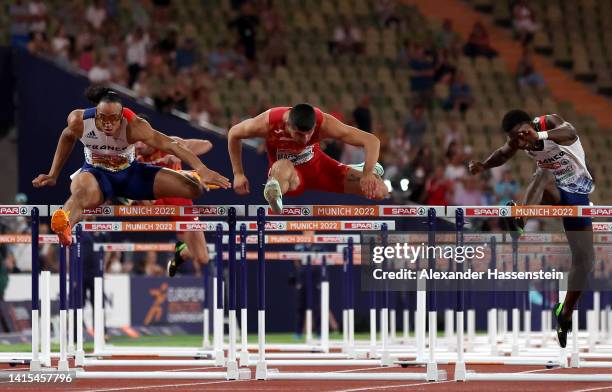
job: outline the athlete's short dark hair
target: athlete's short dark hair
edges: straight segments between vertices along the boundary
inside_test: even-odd
[[[290,109],[289,116],[288,120],[289,124],[298,130],[303,132],[307,132],[311,130],[315,127],[316,121],[316,116],[314,108],[311,104],[302,103],[296,105]]]
[[[96,85],[94,85],[87,88],[85,92],[85,96],[88,100],[97,105],[101,102],[115,102],[121,104],[121,99],[118,93],[112,89],[107,87]]]
[[[507,133],[511,131],[514,127],[520,124],[527,122],[531,122],[532,120],[531,116],[526,112],[517,108],[506,113],[503,118],[502,123],[502,129]]]

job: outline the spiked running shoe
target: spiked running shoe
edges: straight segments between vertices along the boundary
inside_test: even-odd
[[[517,233],[519,237],[524,234],[524,230],[525,222],[522,217],[506,217],[501,219],[500,224],[503,230],[513,233]],[[505,205],[512,207],[518,205],[514,201],[510,201]]]
[[[266,183],[264,190],[264,197],[275,214],[281,214],[283,209],[282,194],[279,182],[273,178]]]
[[[563,303],[558,303],[553,307],[553,312],[554,316],[557,321],[557,329],[556,327],[557,336],[560,347],[565,348],[567,343],[567,336],[568,332],[572,330],[572,323],[571,319],[567,320],[562,313],[563,307]]]
[[[177,271],[177,269],[184,261],[180,254],[187,246],[186,244],[180,241],[176,241],[175,248],[174,257],[168,261],[167,266],[167,275],[170,277],[174,277]]]
[[[71,227],[69,219],[69,211],[59,209],[54,212],[51,219],[51,230],[58,235],[59,243],[65,246],[68,246],[72,244],[72,238]]]

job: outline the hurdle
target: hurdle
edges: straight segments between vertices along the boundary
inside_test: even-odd
[[[267,236],[265,231],[280,231],[277,227],[293,228],[302,227],[297,224],[289,224],[291,221],[279,221],[275,223],[266,222],[265,215],[263,212],[256,222],[252,222],[248,221],[244,222],[244,240],[242,240],[243,231],[241,226],[240,254],[235,251],[235,243],[233,250],[228,248],[228,263],[231,263],[231,258],[239,254],[241,259],[241,268],[246,259],[246,246],[249,241],[246,235],[247,229],[251,231],[254,226],[258,229],[257,234],[258,248],[257,252],[258,260],[258,319],[258,338],[257,369],[256,378],[261,379],[281,379],[290,380],[294,379],[331,380],[428,380],[427,374],[417,373],[392,373],[394,374],[372,373],[349,374],[347,373],[314,373],[274,372],[266,367],[274,365],[284,366],[282,362],[275,362],[274,353],[265,353],[269,346],[265,344],[265,296],[261,296],[262,288],[265,288],[265,267],[266,251],[265,247]],[[479,363],[476,359],[476,355],[480,355],[484,363],[525,364],[542,364],[543,358],[536,356],[531,359],[525,355],[520,346],[517,354],[510,357],[505,357],[505,361],[499,360],[497,363],[495,357],[490,355],[484,356],[482,354],[465,352],[461,344],[465,344],[464,328],[458,326],[464,323],[463,313],[459,324],[459,313],[460,307],[457,305],[457,335],[461,334],[461,339],[457,336],[457,353],[445,352],[443,347],[436,346],[435,335],[432,338],[432,331],[434,335],[436,330],[435,323],[432,329],[432,320],[434,319],[431,308],[435,308],[435,301],[430,299],[427,304],[429,313],[429,339],[430,343],[428,353],[424,358],[426,364],[432,363],[436,365],[447,363],[460,363],[459,357],[463,358],[464,364]],[[471,370],[465,369],[463,375],[455,373],[455,379],[459,381],[484,380],[540,381],[612,381],[612,377],[606,374],[598,375],[554,374],[539,375],[531,374],[520,374],[518,378],[516,373],[475,373]],[[147,372],[150,376],[141,376],[141,372],[93,372],[81,371],[77,378],[130,378],[134,377],[149,378],[170,378],[166,372]],[[246,378],[246,372],[239,368],[237,370],[237,374],[230,375],[229,366],[226,372],[184,372],[190,374],[172,373],[177,375],[171,377],[176,378],[191,378],[196,379],[200,378],[221,379],[241,379]],[[228,231],[228,245],[231,245],[231,238],[236,239],[235,224],[233,234],[231,234],[232,225],[228,216],[228,222],[207,222],[203,225],[193,225],[179,226],[178,224],[172,225],[174,228],[181,227],[182,231],[191,230],[198,230],[202,227],[210,227],[216,223],[215,230],[219,230],[219,224],[221,231],[221,236],[217,235],[216,239],[221,238],[221,243],[225,242],[222,234],[224,230]],[[320,221],[311,221],[303,227],[318,227],[322,229],[316,229],[326,231],[325,227],[333,227],[345,229],[357,227],[355,225],[343,224],[350,221],[337,221],[341,224],[326,225],[319,223],[312,223]],[[233,335],[230,326],[230,341],[229,343],[230,351],[234,351],[233,359],[236,360],[235,346],[236,332],[235,334],[236,322],[236,305],[234,296],[234,307],[233,317],[230,317],[230,325],[234,318],[234,331]],[[454,209],[457,229],[456,237],[456,241],[464,240],[463,224],[459,230],[457,214],[458,210]],[[432,241],[435,241],[436,236],[435,221],[436,215],[434,209],[433,218],[433,224],[429,226],[428,235],[432,237]],[[140,229],[147,230],[148,227],[144,223],[140,226],[127,226],[119,225],[116,231],[121,231],[125,227],[135,231]],[[592,355],[605,355],[605,351],[601,353],[591,352],[589,353],[580,353],[580,359],[595,358],[601,358]],[[382,230],[386,222],[377,222],[378,225],[374,224],[364,225],[372,230]],[[595,317],[595,313],[591,313],[590,320],[591,329],[600,327]],[[235,265],[234,267],[234,274],[230,273],[230,286],[237,288],[235,274],[237,273]],[[404,351],[394,352],[394,347],[389,347],[390,356],[404,354],[411,351],[403,347]],[[297,366],[301,364],[310,366],[312,361],[306,360],[301,360],[291,363],[286,363]],[[578,338],[584,339],[585,335],[578,332],[572,334],[572,341],[578,342]],[[339,361],[334,361],[330,359],[321,362],[324,366],[331,365],[338,366]],[[468,216],[474,216],[468,209],[478,207],[457,207]],[[541,350],[540,354],[545,357],[550,357],[552,351],[559,351],[557,350]],[[441,216],[449,218],[451,214],[449,206]],[[499,347],[501,352],[507,352],[506,343],[502,343]],[[295,353],[295,357],[309,358],[305,353]],[[371,341],[363,342],[365,350],[370,349]],[[92,226],[86,230],[102,230],[102,226]],[[598,341],[592,341],[593,347],[600,347],[604,348]],[[368,362],[356,359],[356,364],[361,365],[367,365]],[[217,247],[217,254],[222,257],[225,253],[221,251],[221,247]],[[515,341],[519,344],[525,344],[517,338],[521,338],[520,331]],[[576,208],[576,214],[581,214],[584,208]],[[389,333],[391,327],[387,325],[384,329],[385,333]],[[353,342],[357,353],[359,351],[358,342]],[[169,365],[180,364],[174,361],[167,360]],[[241,311],[246,308],[246,298],[244,302],[244,307],[241,306]],[[512,354],[512,340],[510,340],[510,354]],[[230,290],[230,312],[232,309],[231,302],[231,294],[232,290]],[[608,367],[604,362],[602,365],[592,367]],[[153,226],[162,231],[163,226]],[[81,226],[76,226],[77,236]],[[197,360],[197,365],[202,365],[203,361]],[[244,351],[248,355],[248,351],[249,347],[247,346]],[[443,376],[439,373],[434,375],[441,378]],[[515,258],[516,252],[512,252],[511,256]],[[241,332],[246,334],[246,327]],[[376,363],[381,364],[380,360],[376,359]],[[132,364],[140,361],[131,360]],[[243,366],[243,361],[240,359],[240,365]],[[510,213],[514,213],[515,210],[510,209]],[[577,318],[577,310],[573,315]],[[515,331],[514,325],[512,331],[513,335]],[[530,334],[522,335],[528,338]],[[228,359],[233,356],[228,353]],[[280,354],[288,355],[291,353],[281,353]],[[74,268],[78,268],[78,261]],[[235,276],[232,283],[232,274]],[[142,363],[138,363],[137,366],[142,366]],[[328,263],[326,259],[322,264]],[[78,317],[78,304],[77,306],[77,319]],[[198,373],[206,373],[206,375],[201,375]],[[122,222],[110,222],[114,224]],[[78,258],[78,247],[77,249],[77,260]],[[60,302],[62,296],[60,291]],[[60,356],[62,355],[61,348],[60,349]],[[531,351],[535,352],[532,346]],[[78,270],[76,274],[78,280]],[[349,275],[347,279],[352,279]],[[219,283],[217,289],[221,287]],[[140,355],[150,355],[148,353]],[[161,366],[160,361],[157,366]],[[525,216],[524,212],[520,215]],[[323,355],[317,353],[314,355]],[[64,273],[66,269],[64,265]],[[525,331],[527,334],[527,327]]]
[[[575,381],[597,381],[608,382],[612,381],[612,374],[583,375],[573,374],[549,374],[481,373],[465,369],[465,364],[461,361],[461,367],[455,374],[455,381],[564,381],[568,382]],[[550,217],[565,216],[590,216],[599,212],[598,207],[563,207],[559,209],[549,206],[526,206],[522,207],[495,207],[496,216]],[[463,216],[473,216],[477,207],[448,207],[447,212],[455,212],[457,231],[463,233]],[[518,354],[518,309],[514,308],[513,313],[512,354]],[[518,236],[512,236],[512,253],[514,268],[518,255]],[[562,366],[567,359],[564,349],[559,349],[558,359]],[[578,333],[577,329],[571,333],[575,351]],[[573,320],[577,322],[577,311],[573,311]],[[463,328],[458,328],[457,333],[463,335]],[[458,351],[459,356],[463,357],[463,350]],[[463,336],[458,337],[458,342],[464,340]],[[514,295],[516,301],[516,292]]]
[[[342,360],[327,360],[279,361],[267,360],[265,353],[265,271],[264,242],[264,233],[267,226],[265,220],[265,209],[260,207],[257,211],[258,215],[257,224],[259,228],[258,235],[260,239],[258,243],[258,251],[260,255],[258,262],[258,313],[259,317],[258,330],[259,351],[256,366],[256,378],[260,380],[406,380],[437,381],[445,378],[445,373],[435,369],[436,374],[411,372],[393,373],[361,373],[357,374],[329,372],[325,373],[317,372],[274,372],[268,370],[268,365],[296,365],[321,366],[332,365],[341,366],[350,362],[354,365],[363,365],[370,364],[372,360],[356,360],[352,361]],[[347,252],[348,266],[347,271],[350,271],[351,252]],[[435,219],[435,212],[432,208],[429,215],[431,219]],[[350,310],[351,303],[350,294],[348,294],[348,305]],[[350,329],[350,312],[346,317]],[[353,282],[350,273],[346,282]],[[382,223],[381,229],[386,232],[386,226]],[[375,360],[374,364],[381,365],[381,361]],[[350,343],[350,331],[347,337]]]
[[[94,304],[94,348],[93,357],[101,357],[117,355],[126,356],[151,355],[161,357],[187,357],[206,358],[214,355],[214,350],[210,349],[205,344],[207,334],[203,332],[203,343],[201,347],[139,347],[106,345],[104,335],[104,314],[102,301],[103,295],[103,272],[101,264],[97,276],[94,280],[94,286],[96,302]],[[241,205],[195,205],[193,206],[103,206],[84,210],[84,215],[103,217],[193,217],[213,218],[227,217],[232,207],[240,217],[245,215],[245,207]],[[83,222],[83,231],[111,231],[115,232],[126,231],[215,231],[217,224],[221,224],[225,230],[229,227],[226,221],[152,222],[108,222]],[[157,250],[157,246],[126,246],[122,244],[115,244],[111,249],[122,251]],[[206,326],[209,315],[206,307],[203,311],[204,322]],[[51,205],[51,212],[62,207],[57,205]],[[203,282],[203,287],[207,288],[207,282]],[[91,358],[88,365],[93,366]],[[205,290],[207,294],[212,290]]]
[[[32,261],[31,274],[31,325],[32,349],[30,353],[5,352],[0,354],[0,363],[19,364],[29,364],[30,370],[35,371],[43,370],[45,366],[50,366],[51,357],[55,357],[50,351],[50,330],[46,328],[47,320],[41,320],[41,313],[49,311],[50,301],[48,297],[49,291],[47,290],[50,280],[50,275],[47,271],[41,274],[39,256],[39,243],[41,239],[46,242],[53,242],[50,236],[39,236],[40,217],[47,217],[49,209],[47,205],[0,205],[0,217],[31,217],[31,234],[8,234],[0,235],[0,242],[7,244],[30,244]],[[47,350],[41,353],[40,348],[42,343]],[[43,290],[39,289],[42,283]]]

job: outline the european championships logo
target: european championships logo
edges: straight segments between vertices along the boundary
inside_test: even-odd
[[[167,298],[168,283],[164,281],[159,288],[149,290],[149,294],[155,299],[153,303],[148,311],[144,321],[144,325],[148,325],[154,322],[159,322],[163,315],[163,305]]]

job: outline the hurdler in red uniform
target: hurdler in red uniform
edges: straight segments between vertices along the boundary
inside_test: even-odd
[[[282,213],[282,195],[292,196],[301,194],[306,190],[316,190],[330,192],[362,195],[370,199],[383,199],[389,193],[381,177],[384,173],[382,166],[377,163],[380,143],[377,137],[345,124],[335,118],[308,104],[299,104],[293,107],[283,107],[273,108],[253,118],[244,121],[232,127],[228,135],[228,145],[234,176],[233,188],[236,192],[243,195],[249,193],[249,182],[245,175],[241,157],[241,139],[265,138],[270,166],[264,196],[275,213]],[[344,143],[364,148],[366,157],[365,162],[359,165],[345,165],[331,158],[321,150],[320,141],[329,138],[338,140]]]
[[[167,266],[167,274],[171,277],[175,275],[178,267],[181,264],[187,259],[192,259],[196,269],[208,262],[209,258],[205,238],[203,232],[186,232],[182,234],[184,241],[177,241],[175,248],[174,258],[168,261]],[[163,167],[178,171],[184,174],[197,177],[197,174],[191,171],[183,171],[181,160],[174,156],[155,149],[143,143],[136,143],[137,160],[141,162]],[[212,145],[209,141],[196,139],[181,139],[177,137],[171,137],[182,144],[196,155],[203,155],[211,149]],[[188,206],[193,205],[192,199],[171,197],[169,198],[162,198],[155,200],[154,204],[161,205]],[[193,220],[198,220],[198,217],[182,217],[179,216],[171,218],[176,221]]]

